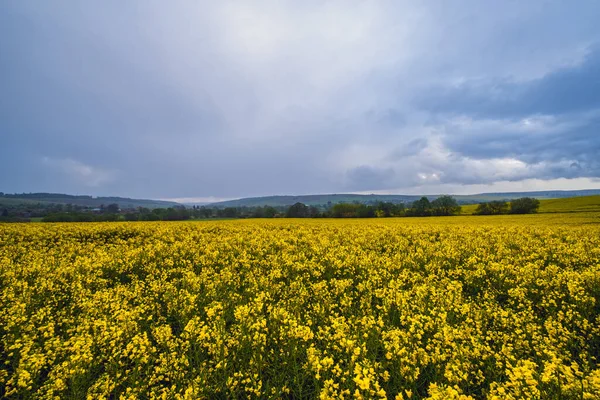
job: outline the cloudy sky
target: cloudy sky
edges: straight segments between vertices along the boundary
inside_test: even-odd
[[[518,190],[600,188],[600,4],[597,0],[559,1],[350,1],[136,1],[60,2],[9,0],[0,2],[0,192],[41,191],[157,198],[230,198],[262,195],[346,192],[391,193],[465,193]]]

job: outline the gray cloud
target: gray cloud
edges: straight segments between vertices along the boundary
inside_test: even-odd
[[[577,7],[561,2],[488,2],[465,0],[450,6],[445,2],[279,2],[261,1],[252,3],[132,1],[62,6],[26,1],[0,3],[0,191],[48,191],[152,197],[234,197],[254,195],[400,189],[540,179],[597,177],[599,86],[600,54],[593,44],[600,41],[596,1],[581,1]]]
[[[522,117],[536,114],[551,115],[592,110],[600,108],[600,47],[596,46],[589,49],[587,54],[580,64],[555,70],[540,78],[524,82],[507,79],[488,79],[470,80],[455,86],[429,88],[425,94],[417,96],[418,102],[421,106],[435,113],[446,113],[465,114],[480,118]]]
[[[487,82],[475,84],[470,82],[445,90],[439,95],[428,94],[429,98],[424,104],[437,118],[431,125],[441,128],[444,143],[450,151],[463,156],[482,160],[501,157],[518,159],[532,166],[537,178],[550,179],[564,177],[600,177],[600,164],[597,157],[600,151],[600,51],[594,46],[581,64],[566,68],[561,68],[539,79],[518,83],[499,83]],[[545,164],[544,168],[533,168]]]
[[[382,169],[364,165],[352,169],[347,172],[348,185],[347,186],[350,190],[355,191],[377,190],[394,188],[395,176],[396,172],[391,168]]]

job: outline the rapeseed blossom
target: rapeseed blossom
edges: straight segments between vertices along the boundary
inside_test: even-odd
[[[163,223],[129,223],[0,225],[0,398],[110,398],[121,399],[284,398],[441,399],[600,398],[600,224],[579,225],[567,217],[524,217],[377,220],[271,220]]]

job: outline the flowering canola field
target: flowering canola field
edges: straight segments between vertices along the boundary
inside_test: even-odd
[[[33,224],[0,224],[0,398],[174,399],[220,398],[543,399],[600,399],[600,219],[592,216],[583,222],[568,216],[524,216],[518,217],[349,220],[264,220],[163,223]]]

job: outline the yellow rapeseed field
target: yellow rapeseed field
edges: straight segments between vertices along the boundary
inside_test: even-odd
[[[600,399],[600,219],[596,216],[523,216],[348,220],[259,220],[167,223],[0,224],[0,397],[11,399],[140,399],[262,398],[501,399]]]

